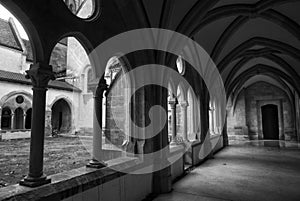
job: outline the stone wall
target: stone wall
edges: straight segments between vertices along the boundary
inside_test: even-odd
[[[14,49],[8,48],[4,46],[0,46],[0,69],[3,70],[18,73],[22,70],[22,65],[23,57],[22,52]]]
[[[293,116],[293,112],[292,105],[287,95],[284,91],[273,85],[269,84],[265,82],[258,82],[242,90],[238,97],[235,106],[231,105],[228,111],[227,124],[227,129],[229,140],[249,140],[263,139],[261,107],[268,104],[272,104],[278,107],[279,135],[279,139],[284,140],[296,140],[295,127]]]

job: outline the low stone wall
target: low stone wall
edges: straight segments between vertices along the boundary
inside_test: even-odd
[[[126,169],[133,168],[144,168],[143,163],[139,164],[139,160],[136,158],[130,158],[122,157],[107,162],[109,167],[107,167],[100,169],[95,169],[83,167],[66,172],[50,176],[52,183],[50,184],[35,188],[30,188],[17,185],[8,186],[0,189],[0,200],[10,201],[19,200],[26,200],[30,201],[41,200],[59,201],[58,200],[70,201],[74,200],[79,201],[128,201],[139,201],[145,199],[148,195],[152,193],[153,177],[152,173],[133,175],[115,171],[115,169],[121,169],[127,172]],[[171,165],[172,180],[174,181],[184,173],[183,166],[183,154],[184,148],[181,146],[170,148],[171,158],[176,159]]]

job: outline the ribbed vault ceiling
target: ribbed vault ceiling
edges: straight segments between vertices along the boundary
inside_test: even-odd
[[[219,69],[227,89],[229,93],[237,95],[241,88],[247,87],[251,83],[262,81],[268,82],[283,89],[287,92],[292,93],[299,92],[300,70],[299,65],[300,59],[300,16],[299,12],[300,6],[300,1],[290,0],[281,1],[263,0],[259,1],[253,0],[236,0],[216,1],[212,0],[192,1],[177,1],[173,7],[169,18],[171,22],[169,28],[173,29],[194,38],[211,56]],[[150,1],[144,0],[145,6],[148,7],[154,6],[154,4],[150,5]],[[153,26],[157,26],[162,19],[158,17],[157,22],[153,22]],[[166,6],[169,0],[164,0]],[[246,72],[250,74],[244,78]]]
[[[132,29],[146,27],[155,27],[174,30],[190,37],[197,41],[211,56],[218,68],[226,85],[227,93],[237,95],[241,88],[248,86],[255,81],[265,81],[280,87],[286,91],[293,93],[300,92],[300,17],[300,0],[294,0],[177,0],[102,0],[101,6],[103,10],[99,18],[92,21],[81,21],[68,14],[59,14],[65,11],[62,1],[45,1],[44,5],[39,5],[37,0],[11,1],[0,0],[4,4],[17,15],[29,29],[36,26],[32,32],[44,37],[41,41],[42,46],[50,50],[55,43],[54,39],[70,33],[80,33],[89,39],[90,45],[87,50],[116,34]],[[34,5],[40,12],[32,11]],[[46,12],[48,14],[41,18],[40,15]],[[33,24],[27,23],[29,18]],[[21,10],[25,13],[17,13]],[[76,37],[81,41],[84,39]],[[43,26],[41,22],[46,22]]]

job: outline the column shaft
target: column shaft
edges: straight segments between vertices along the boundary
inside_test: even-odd
[[[14,115],[15,117],[14,112],[12,112],[11,115],[11,130],[14,129],[15,125],[14,124]]]
[[[43,185],[51,182],[51,180],[44,175],[43,170],[43,162],[44,146],[45,124],[45,116],[46,96],[47,86],[50,79],[54,79],[54,75],[52,71],[52,67],[46,64],[37,63],[30,66],[30,70],[26,71],[27,75],[26,77],[31,79],[33,87],[32,117],[31,126],[31,134],[29,168],[29,173],[24,179],[20,181],[20,185],[35,187]]]
[[[25,129],[26,121],[26,112],[24,110],[23,119],[23,129]]]
[[[44,136],[45,114],[45,107],[46,93],[46,89],[40,88],[35,88],[34,86],[33,91],[33,101],[32,120],[31,141],[30,157],[29,176],[35,178],[41,177],[43,174],[43,160],[44,140]]]
[[[170,100],[169,103],[171,107],[171,123],[172,129],[171,127],[172,133],[172,139],[170,144],[172,145],[176,144],[177,132],[177,122],[176,111],[177,99],[174,98],[174,100]]]
[[[181,104],[183,116],[183,139],[184,141],[188,141],[187,130],[187,111],[188,103],[186,102],[185,102],[181,103]]]
[[[87,165],[87,167],[94,168],[102,168],[106,166],[108,164],[106,164],[101,160],[103,160],[102,141],[102,104],[103,94],[107,87],[106,83],[104,79],[100,79],[99,83],[97,87],[94,91],[94,101],[93,122],[93,147],[92,158]]]
[[[2,109],[0,109],[0,130],[2,130]],[[1,139],[0,138],[0,140],[1,140]]]

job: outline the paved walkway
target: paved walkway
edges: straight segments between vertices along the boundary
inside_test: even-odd
[[[161,195],[154,200],[156,201],[212,201],[227,200],[242,201],[246,200],[253,201],[300,201],[300,149],[294,148],[284,148],[270,147],[252,146],[248,144],[243,145],[235,145],[227,147],[217,154],[214,159],[209,160],[189,173],[186,177],[175,183],[173,192],[169,194]]]

